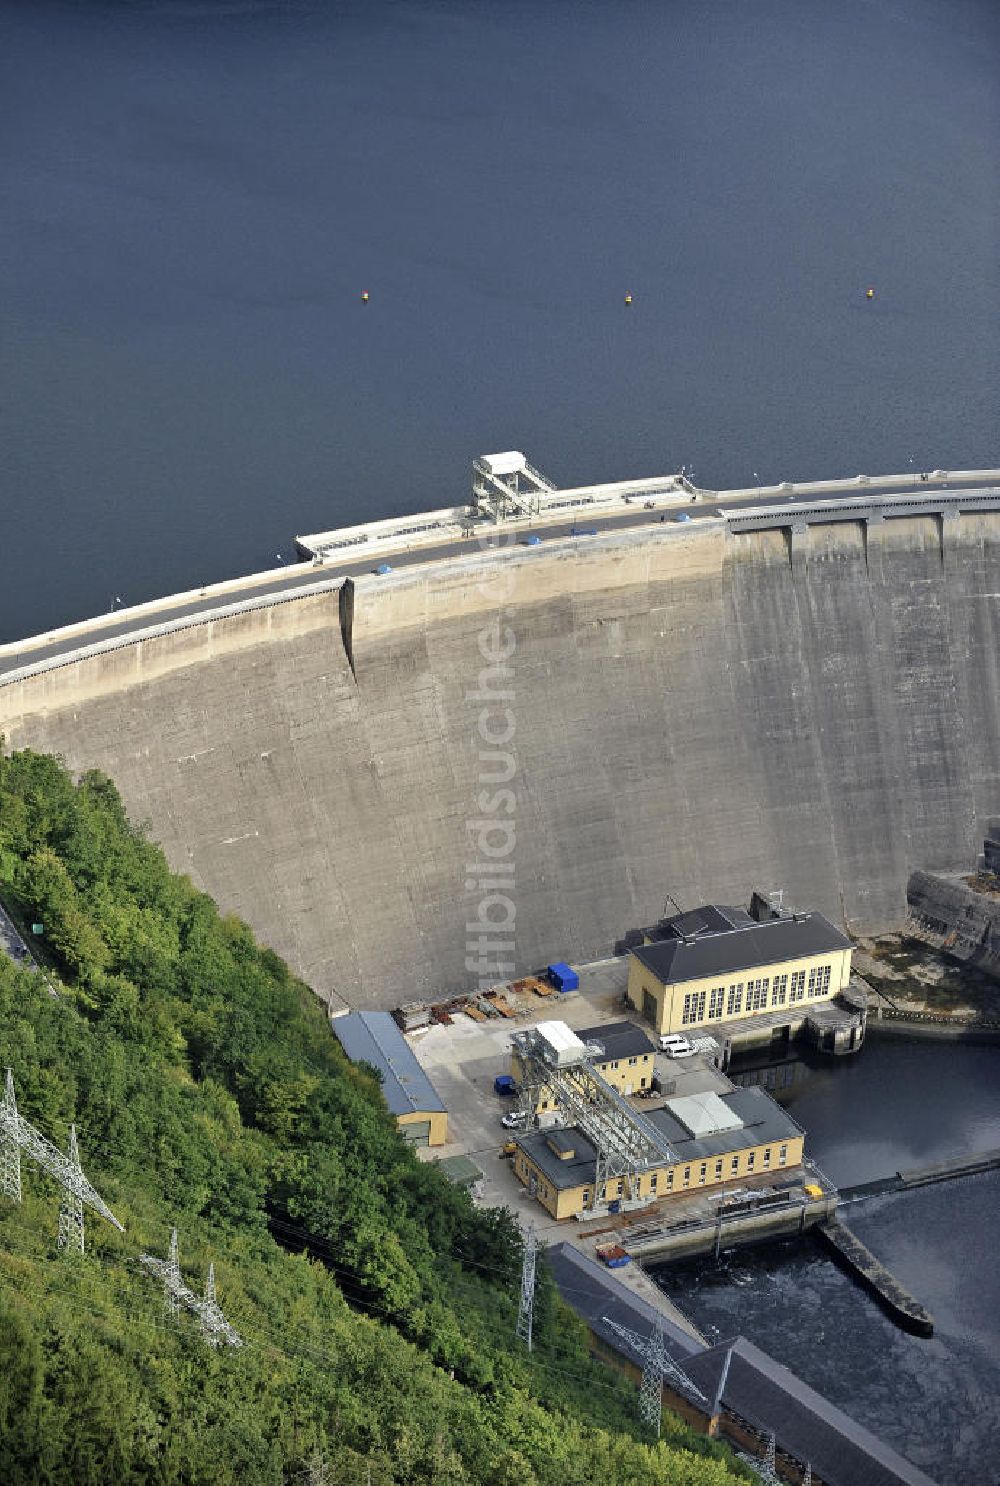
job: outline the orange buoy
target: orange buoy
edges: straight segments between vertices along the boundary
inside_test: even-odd
[[[866,298],[870,300],[874,299],[875,295],[875,289],[872,287],[868,287],[866,291]]]
[[[361,301],[366,304],[369,302],[369,293],[366,289],[361,292]]]

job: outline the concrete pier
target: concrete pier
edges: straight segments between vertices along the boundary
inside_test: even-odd
[[[838,1219],[817,1225],[816,1235],[841,1266],[873,1295],[898,1325],[915,1335],[930,1337],[933,1333],[933,1318],[905,1289],[856,1236]]]
[[[841,1204],[849,1204],[872,1197],[915,1189],[923,1186],[983,1173],[1000,1168],[1000,1150],[990,1150],[985,1152],[964,1154],[924,1166],[894,1173],[883,1178],[840,1189],[839,1195]]]
[[[901,1189],[910,1189],[1000,1168],[1000,1149],[977,1154],[965,1155],[931,1164],[927,1166],[898,1173]]]

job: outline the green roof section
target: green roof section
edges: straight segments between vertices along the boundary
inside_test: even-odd
[[[468,1189],[483,1177],[484,1173],[469,1157],[462,1155],[453,1156],[439,1159],[436,1163],[444,1175],[454,1184],[464,1189]]]

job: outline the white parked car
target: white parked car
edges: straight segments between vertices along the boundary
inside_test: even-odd
[[[668,1034],[660,1037],[660,1049],[670,1058],[682,1058],[692,1055],[694,1050],[687,1038],[677,1034]]]
[[[501,1119],[502,1126],[509,1129],[520,1129],[525,1127],[529,1120],[530,1116],[526,1113],[516,1111],[503,1115]]]

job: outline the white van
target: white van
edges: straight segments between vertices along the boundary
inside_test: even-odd
[[[660,1049],[670,1058],[680,1058],[692,1055],[694,1050],[687,1038],[677,1034],[668,1034],[660,1037]]]

